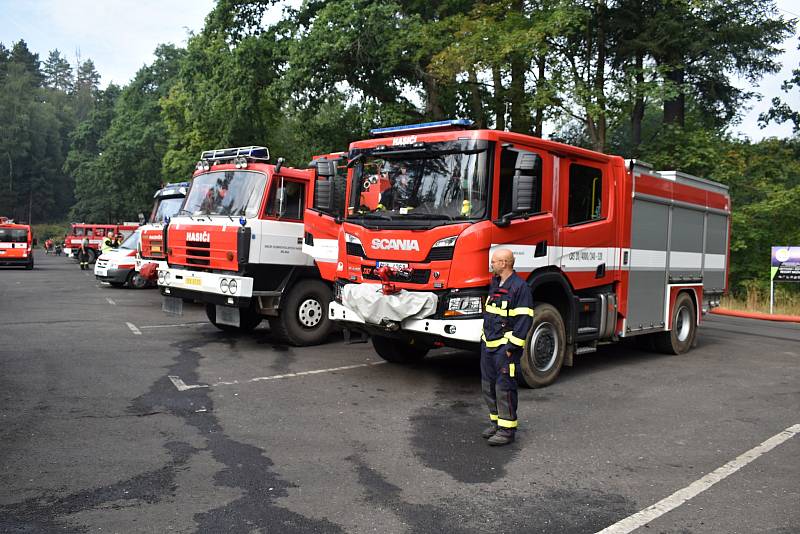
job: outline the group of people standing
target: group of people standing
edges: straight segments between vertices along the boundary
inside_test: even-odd
[[[91,257],[91,255],[88,236],[82,240],[77,252],[77,256],[81,270],[85,270],[89,269],[89,264]],[[105,253],[113,249],[119,248],[125,237],[120,233],[116,234],[110,233],[104,237],[100,249],[101,253]]]

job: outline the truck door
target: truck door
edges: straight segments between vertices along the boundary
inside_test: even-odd
[[[331,281],[335,280],[338,260],[338,237],[341,220],[345,215],[346,163],[346,159],[342,156],[334,158],[326,157],[315,160],[312,164],[316,171],[313,199],[308,205],[305,213],[304,224],[305,228],[303,246],[303,252],[313,258],[319,268],[322,279]]]
[[[613,209],[613,175],[609,164],[567,157],[560,160],[559,210],[560,248],[557,263],[567,275],[576,290],[612,283],[617,267],[618,250],[614,246],[616,218]]]
[[[511,215],[510,222],[507,226],[492,225],[492,240],[489,257],[496,248],[507,248],[513,251],[515,259],[515,269],[520,273],[530,273],[536,269],[551,264],[551,255],[554,243],[554,222],[552,214],[553,158],[549,153],[529,147],[511,143],[504,143],[498,147],[495,160],[499,163],[494,173],[492,197],[496,199],[494,203],[493,220],[500,220],[506,215]],[[522,216],[511,214],[514,175],[534,176],[534,197],[533,208],[529,214]]]
[[[302,252],[302,246],[304,230],[303,219],[307,198],[310,194],[308,181],[298,178],[273,174],[270,180],[267,201],[262,218],[253,222],[253,238],[251,245],[250,258],[257,258],[257,262],[263,264],[296,265],[313,265],[313,260]],[[259,254],[253,253],[256,246]]]

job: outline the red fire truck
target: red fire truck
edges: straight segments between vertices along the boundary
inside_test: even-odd
[[[102,243],[105,236],[113,234],[122,234],[126,240],[139,226],[139,223],[129,222],[117,224],[98,224],[76,223],[71,224],[70,233],[65,239],[64,251],[67,257],[77,257],[77,250],[84,239],[88,239],[89,247],[89,263],[94,263],[101,253]]]
[[[23,266],[27,269],[34,269],[34,260],[33,247],[36,243],[29,225],[21,224],[15,224],[13,220],[8,219],[5,217],[0,217],[0,264],[5,266],[14,265]]]
[[[326,315],[332,292],[330,284],[323,281],[313,259],[302,252],[304,211],[311,205],[316,177],[321,174],[329,178],[330,164],[310,169],[297,169],[284,166],[281,158],[275,165],[267,164],[269,153],[265,147],[242,147],[203,152],[182,209],[170,221],[164,236],[168,267],[158,271],[158,281],[163,298],[163,311],[175,314],[182,313],[183,298],[205,303],[207,315],[211,323],[223,330],[252,331],[266,316],[274,336],[296,345],[320,344],[329,334],[333,325]]]
[[[138,287],[155,284],[157,280],[157,269],[166,267],[166,252],[163,246],[163,236],[164,226],[180,209],[191,182],[177,182],[166,184],[154,194],[154,205],[147,223],[140,227],[141,235],[135,259],[135,271],[138,274],[134,277],[133,286]],[[149,267],[144,267],[148,264],[153,264]]]
[[[372,131],[375,138],[353,143],[349,150],[348,211],[339,231],[335,301],[329,306],[329,317],[344,327],[370,332],[377,354],[396,363],[418,360],[435,346],[477,347],[482,333],[482,310],[490,280],[489,259],[493,250],[506,247],[514,253],[516,271],[529,283],[535,304],[533,325],[528,334],[522,364],[524,383],[533,387],[550,384],[564,365],[572,365],[573,356],[596,351],[597,345],[635,336],[668,353],[683,353],[691,349],[702,313],[717,305],[726,290],[729,248],[730,199],[725,185],[676,171],[657,171],[647,164],[530,136],[491,130],[469,130],[469,121],[446,121]],[[330,231],[340,221],[325,213],[331,202],[316,206],[318,228],[308,225],[306,241],[317,242],[315,231]],[[375,206],[363,202],[365,191],[381,186],[379,202]],[[405,291],[395,294],[382,293],[378,278]]]

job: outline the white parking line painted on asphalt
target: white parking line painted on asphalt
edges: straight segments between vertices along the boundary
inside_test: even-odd
[[[137,335],[141,335],[142,333],[135,325],[129,322],[126,323],[129,329],[131,330],[133,334]]]
[[[159,325],[148,325],[139,327],[141,330],[148,329],[169,328],[178,327],[184,327],[211,324],[207,322],[192,322],[190,323],[171,324]]]
[[[732,474],[769,451],[800,433],[800,424],[796,424],[775,435],[712,472],[699,479],[688,486],[677,491],[668,497],[598,532],[597,534],[626,534],[649,523],[686,502]]]
[[[274,380],[304,376],[348,370],[378,365],[386,363],[385,361],[378,361],[339,367],[314,370],[253,378],[244,380],[222,381],[209,384],[186,384],[180,377],[174,376],[168,376],[179,392],[191,389],[231,385],[245,384],[263,381]]]
[[[107,302],[112,305],[115,306],[116,306],[116,302],[113,300],[109,298],[106,298]]]

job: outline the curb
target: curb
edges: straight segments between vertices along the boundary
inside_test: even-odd
[[[710,313],[719,315],[728,316],[751,319],[766,320],[780,322],[793,322],[800,323],[800,316],[770,314],[755,312],[748,312],[718,308],[713,308]]]

